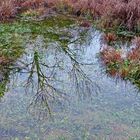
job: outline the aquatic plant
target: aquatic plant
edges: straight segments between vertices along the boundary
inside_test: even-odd
[[[116,49],[110,46],[104,46],[102,49],[101,54],[101,58],[103,62],[107,67],[107,72],[113,76],[116,76],[117,75],[117,71],[122,63],[123,63],[123,58],[121,56],[121,51],[119,50],[114,50]]]
[[[105,64],[114,63],[119,62],[120,64],[123,60],[123,58],[121,56],[121,51],[120,50],[116,50],[116,49],[110,46],[103,46],[101,53],[101,57],[103,60]]]
[[[104,42],[105,41],[107,44],[110,44],[115,41],[117,40],[117,35],[116,37],[115,33],[109,33],[111,32],[107,33],[104,33],[102,37]]]
[[[116,76],[121,78],[124,79],[132,81],[132,83],[136,84],[139,88],[140,86],[140,62],[139,64],[140,56],[140,38],[138,37],[136,37],[132,42],[133,48],[128,51],[124,57],[123,55],[123,51],[115,49],[114,47],[108,47],[110,46],[104,47],[103,47],[100,54],[101,58],[101,59],[103,63],[106,67],[107,72],[112,76]]]

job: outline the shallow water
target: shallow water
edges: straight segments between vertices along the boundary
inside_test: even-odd
[[[7,83],[7,90],[1,99],[0,104],[0,139],[5,140],[80,140],[133,140],[131,139],[140,140],[140,96],[138,91],[135,86],[128,82],[111,78],[106,75],[98,59],[98,55],[101,45],[101,33],[93,29],[92,27],[88,29],[76,26],[72,28],[64,27],[60,30],[64,32],[59,37],[59,41],[54,42],[54,40],[46,39],[44,35],[40,34],[36,36],[26,43],[25,52],[12,67],[9,79],[9,83]],[[69,32],[70,37],[65,33]],[[68,42],[64,43],[64,42],[67,38]]]

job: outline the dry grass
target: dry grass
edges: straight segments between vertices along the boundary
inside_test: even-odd
[[[116,25],[116,24],[125,26],[127,29],[131,30],[137,26],[140,18],[140,1],[138,0],[94,0],[97,2],[93,2],[92,6],[94,6],[90,9],[93,9],[93,15],[94,17],[102,19],[102,26],[106,27],[110,27]]]
[[[5,0],[1,2],[0,3],[0,20],[4,20],[15,16],[17,12],[17,8],[28,9],[33,9],[43,7],[48,8],[52,8],[58,11],[66,11],[72,13],[70,14],[81,15],[90,14],[93,18],[94,19],[99,19],[101,20],[100,25],[101,23],[101,27],[106,27],[123,26],[129,30],[133,30],[139,26],[140,26],[140,1],[138,0]]]
[[[15,16],[17,13],[17,8],[18,8],[16,4],[16,1],[12,0],[4,0],[0,2],[0,20],[7,20],[11,18],[15,17]]]
[[[47,0],[26,0],[26,1],[21,3],[21,8],[26,9],[35,9],[41,7],[43,7],[45,5],[46,1]]]

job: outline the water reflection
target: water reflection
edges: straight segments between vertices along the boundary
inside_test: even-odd
[[[75,51],[80,52],[78,54],[71,49],[70,50],[69,46],[63,45],[59,42],[61,44],[52,44],[46,48],[41,44],[46,44],[43,42],[44,38],[43,36],[38,36],[33,42],[33,44],[28,44],[27,51],[25,55],[18,61],[17,62],[19,66],[20,72],[18,70],[18,73],[26,73],[27,75],[25,81],[25,87],[27,95],[28,93],[31,88],[34,96],[29,106],[29,108],[31,107],[35,108],[35,106],[38,106],[44,108],[46,107],[45,112],[49,114],[51,117],[51,111],[50,104],[51,104],[56,101],[60,103],[63,102],[69,102],[71,97],[72,97],[73,97],[73,93],[77,94],[77,98],[80,99],[91,98],[93,91],[98,92],[99,88],[98,84],[96,84],[96,82],[91,80],[89,75],[86,74],[88,73],[81,68],[87,66],[92,66],[95,64],[93,63],[83,62],[79,60],[79,55],[80,54],[80,56],[83,52],[83,48],[80,47]],[[77,39],[73,42],[79,41],[81,45],[80,39],[82,38],[75,38]],[[73,43],[69,43],[70,46]],[[72,96],[70,96],[70,95],[72,91]]]
[[[0,103],[1,110],[0,111],[1,115],[0,128],[0,135],[2,139],[29,139],[34,140],[38,139],[45,140],[57,140],[65,139],[72,140],[115,139],[119,140],[133,138],[139,138],[140,134],[140,129],[139,125],[140,119],[139,109],[140,105],[140,97],[136,95],[135,87],[129,83],[121,81],[117,83],[112,79],[107,77],[101,71],[100,65],[96,56],[100,49],[100,32],[97,32],[93,29],[86,30],[84,29],[77,29],[70,31],[75,35],[72,39],[65,43],[65,36],[54,42],[46,42],[45,36],[39,35],[37,36],[26,45],[26,49],[23,55],[15,64],[11,66],[10,77],[9,75],[10,82],[7,84],[8,90],[3,97]]]
[[[10,71],[6,69],[6,70],[2,68],[2,70],[0,72],[0,98],[3,96],[6,91],[6,86],[9,79],[9,75]]]

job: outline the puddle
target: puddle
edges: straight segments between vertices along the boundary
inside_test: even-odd
[[[43,34],[36,35],[26,43],[24,52],[21,56],[14,64],[10,66],[10,70],[7,82],[5,83],[4,94],[0,102],[0,136],[1,140],[70,140],[117,140],[140,139],[140,96],[136,87],[130,83],[120,80],[113,79],[107,76],[104,72],[104,70],[98,59],[98,55],[101,45],[101,33],[92,28],[87,29],[74,25],[66,27],[62,27],[55,32],[62,33],[57,37],[57,41]]]

